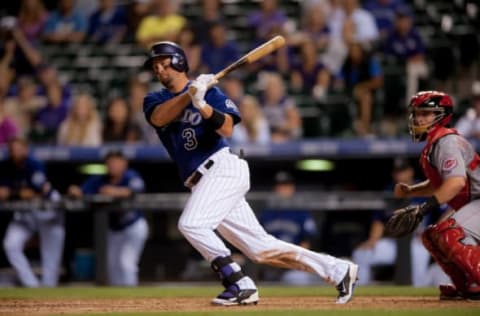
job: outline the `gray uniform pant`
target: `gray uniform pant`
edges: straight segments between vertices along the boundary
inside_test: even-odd
[[[480,241],[480,200],[474,200],[464,206],[457,211],[452,216],[461,227],[465,230],[466,234],[476,239],[478,245]]]
[[[34,211],[30,212],[16,213],[14,218],[8,227],[3,242],[3,244],[7,258],[15,270],[22,285],[26,287],[37,287],[39,286],[52,287],[56,286],[58,282],[65,235],[63,219],[63,213],[49,213],[42,211]],[[24,253],[24,247],[26,243],[32,236],[35,232],[39,232],[40,246],[40,251],[42,266],[42,277],[41,282],[36,277],[28,260]]]

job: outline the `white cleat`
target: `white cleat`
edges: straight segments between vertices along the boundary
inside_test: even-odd
[[[359,269],[358,265],[353,263],[349,263],[349,267],[345,276],[343,279],[336,287],[339,293],[336,303],[339,304],[345,304],[351,300],[353,295],[355,285],[358,279],[358,269]]]

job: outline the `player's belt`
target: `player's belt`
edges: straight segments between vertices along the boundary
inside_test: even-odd
[[[200,171],[196,170],[185,182],[185,185],[189,188],[191,188],[197,184],[201,179],[203,175]],[[214,161],[210,159],[202,166],[207,170],[209,169],[213,166],[214,162]]]

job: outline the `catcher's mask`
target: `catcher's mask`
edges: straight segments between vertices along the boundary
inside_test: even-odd
[[[189,68],[188,63],[185,52],[180,46],[173,42],[167,41],[162,41],[153,44],[148,55],[148,59],[144,62],[144,68],[151,70],[152,68],[152,63],[154,58],[162,56],[171,58],[171,67],[176,70],[180,72],[188,72]]]
[[[408,106],[408,125],[410,134],[414,142],[417,142],[425,140],[429,131],[436,126],[447,126],[451,120],[453,112],[453,102],[450,96],[446,93],[435,91],[420,91],[412,97]],[[433,112],[435,116],[434,120],[426,124],[417,123],[416,114],[420,112]]]

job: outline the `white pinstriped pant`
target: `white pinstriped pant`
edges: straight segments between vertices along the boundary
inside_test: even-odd
[[[179,220],[178,228],[192,245],[197,249],[209,263],[219,256],[223,257],[231,255],[230,251],[214,231],[216,229],[222,237],[240,250],[254,262],[268,264],[285,268],[307,271],[317,274],[329,283],[338,284],[344,277],[348,268],[348,262],[329,255],[317,253],[280,240],[267,233],[259,223],[253,211],[245,199],[245,195],[250,188],[249,169],[247,162],[235,155],[230,153],[228,148],[224,148],[208,158],[214,161],[214,165],[207,171],[201,166],[198,170],[204,174],[200,181],[192,189],[192,193]]]

